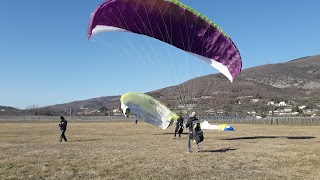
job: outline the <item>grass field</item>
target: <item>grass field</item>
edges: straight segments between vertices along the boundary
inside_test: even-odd
[[[201,152],[194,152],[194,143],[190,154],[185,153],[186,134],[183,135],[181,140],[177,139],[173,140],[174,126],[164,130],[142,122],[135,126],[133,122],[119,122],[69,123],[67,133],[68,142],[58,142],[59,130],[57,123],[0,123],[0,179],[315,179],[320,179],[320,126],[307,126],[301,127],[297,126],[245,125],[233,125],[236,131],[230,132],[223,132],[204,130],[205,140],[201,144]]]

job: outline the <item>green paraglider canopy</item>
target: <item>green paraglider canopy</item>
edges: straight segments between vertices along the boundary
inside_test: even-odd
[[[140,118],[144,120],[146,122],[164,129],[168,128],[172,123],[178,119],[178,115],[177,114],[173,112],[167,107],[159,101],[148,95],[141,93],[129,92],[124,94],[123,94],[120,99],[121,104],[121,108],[125,116],[129,117],[131,115],[135,115]]]

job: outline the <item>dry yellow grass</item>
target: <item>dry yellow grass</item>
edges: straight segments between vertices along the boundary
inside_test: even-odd
[[[232,125],[237,130],[233,132],[204,131],[206,140],[201,144],[202,152],[196,153],[193,144],[191,153],[185,154],[186,133],[181,140],[177,139],[173,140],[174,127],[164,130],[142,122],[136,125],[132,122],[69,123],[67,133],[68,142],[58,143],[59,131],[57,123],[0,123],[0,179],[315,179],[320,179],[320,127],[312,127],[257,125]]]

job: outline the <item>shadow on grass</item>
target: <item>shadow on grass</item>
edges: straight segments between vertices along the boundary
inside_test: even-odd
[[[252,136],[250,137],[245,137],[231,138],[219,139],[222,140],[244,140],[259,139],[269,139],[280,138],[295,139],[312,139],[316,137],[310,136]]]
[[[90,142],[90,141],[99,141],[103,139],[77,139],[77,140],[71,140],[70,142]],[[69,141],[68,141],[69,142]]]
[[[224,153],[229,151],[233,151],[237,149],[229,148],[222,148],[224,149],[212,150],[202,150],[199,152],[205,152],[220,153]]]
[[[160,133],[158,134],[153,134],[156,135],[174,135],[174,133]],[[189,134],[187,133],[180,133],[183,134]],[[178,136],[178,133],[177,134]]]

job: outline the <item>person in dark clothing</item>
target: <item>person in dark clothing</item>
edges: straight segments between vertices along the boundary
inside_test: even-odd
[[[181,114],[180,116],[179,114],[179,118],[177,119],[176,126],[174,134],[174,140],[176,137],[177,132],[179,136],[179,140],[181,137],[181,133],[183,132],[184,124],[184,119]]]
[[[62,138],[66,143],[67,139],[65,135],[65,131],[67,130],[67,121],[62,115],[60,118],[59,128],[60,126],[61,133],[59,141],[62,142]]]
[[[198,119],[196,117],[196,113],[194,112],[193,111],[186,125],[189,129],[189,135],[187,137],[186,148],[186,152],[189,153],[191,148],[191,140],[195,140],[193,141],[196,142],[196,151],[199,152],[200,150],[199,142],[203,141],[203,133],[200,127],[200,123]]]

